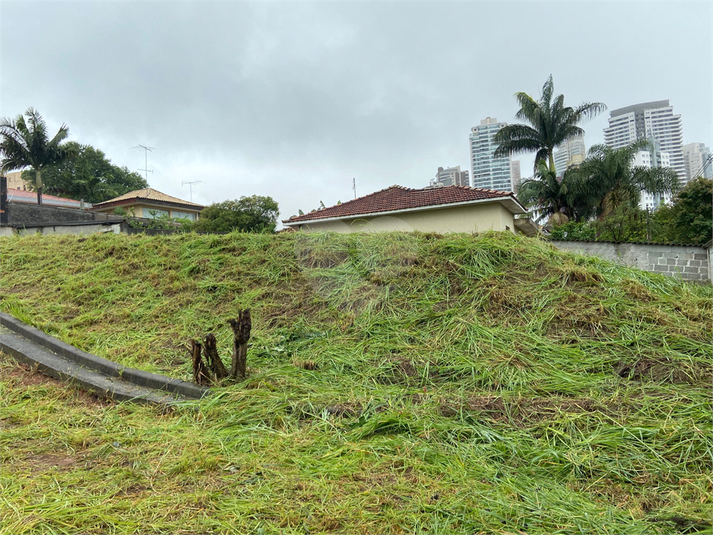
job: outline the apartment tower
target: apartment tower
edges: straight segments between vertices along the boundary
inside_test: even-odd
[[[496,133],[508,123],[497,123],[497,119],[488,117],[480,122],[479,126],[473,127],[469,136],[473,187],[506,191],[512,191],[513,187],[511,173],[511,160],[510,156],[498,157],[494,156],[494,152],[499,145],[492,140]]]
[[[656,140],[660,147],[660,151],[667,153],[670,159],[670,165],[677,173],[681,181],[685,182],[688,178],[683,157],[683,130],[681,116],[673,114],[673,109],[668,100],[663,100],[638,104],[618,109],[611,112],[609,120],[609,127],[604,129],[605,144],[613,148],[621,148],[639,139],[646,138]]]
[[[470,186],[469,172],[467,170],[461,171],[460,166],[445,168],[439,166],[435,177],[430,182],[430,186],[451,186],[455,185],[462,186]]]
[[[683,146],[684,165],[686,170],[687,180],[692,180],[700,176],[710,179],[713,178],[713,162],[706,165],[707,160],[710,156],[710,149],[702,143],[691,143]]]

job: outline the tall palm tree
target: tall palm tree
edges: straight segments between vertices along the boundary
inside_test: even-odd
[[[44,168],[60,162],[70,154],[66,146],[60,143],[68,137],[68,128],[64,123],[52,139],[48,139],[46,123],[41,115],[32,108],[28,108],[24,115],[18,115],[14,120],[6,118],[0,119],[0,154],[2,158],[0,162],[0,172],[31,167],[35,172],[38,205],[42,205],[42,181],[41,174]]]
[[[553,150],[567,139],[584,134],[584,130],[577,125],[584,120],[590,118],[607,109],[603,103],[583,103],[575,108],[564,106],[564,95],[553,96],[553,80],[551,74],[543,87],[541,98],[537,101],[523,91],[515,94],[520,107],[515,117],[530,124],[515,124],[506,126],[496,133],[493,140],[500,144],[493,155],[504,156],[521,153],[536,152],[535,171],[539,161],[547,161],[551,172],[555,172]]]
[[[613,212],[620,206],[635,208],[638,204],[643,190],[656,194],[678,191],[681,182],[673,168],[661,167],[651,168],[634,165],[635,156],[640,151],[651,149],[651,142],[646,139],[641,139],[627,146],[617,149],[602,145],[595,145],[591,147],[587,158],[576,170],[591,194],[597,198],[596,213],[599,217],[605,217]]]

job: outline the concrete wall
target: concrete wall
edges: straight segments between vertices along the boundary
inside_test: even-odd
[[[482,232],[490,230],[501,231],[509,230],[515,233],[514,218],[512,213],[498,202],[485,204],[408,212],[404,212],[394,215],[389,215],[324,222],[316,221],[302,224],[301,230],[308,232],[322,232],[327,231],[344,233],[357,232],[401,231],[415,231],[444,233],[461,232],[467,233]]]
[[[76,222],[85,221],[101,221],[121,219],[111,215],[80,210],[69,208],[63,208],[43,205],[8,202],[8,224],[16,226],[27,225],[40,225]]]
[[[24,236],[30,234],[57,235],[67,234],[78,235],[84,235],[102,233],[113,233],[117,234],[121,233],[121,222],[113,223],[105,223],[97,222],[96,224],[82,225],[54,225],[38,227],[20,228],[16,228],[16,233],[20,236]],[[7,226],[2,229],[7,229]]]
[[[552,240],[552,244],[559,249],[599,257],[625,265],[690,281],[711,281],[711,250],[703,247],[644,244],[592,242],[558,241]]]

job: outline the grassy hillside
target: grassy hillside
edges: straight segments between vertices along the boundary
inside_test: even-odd
[[[30,237],[1,240],[0,309],[85,350],[135,367],[190,379],[186,341],[215,331],[226,360],[232,339],[226,323],[240,307],[253,309],[253,334],[247,381],[225,387],[196,412],[186,408],[160,416],[151,408],[109,404],[87,406],[76,391],[36,385],[20,372],[4,374],[2,457],[14,461],[3,473],[2,520],[12,531],[153,532],[374,532],[681,533],[711,529],[711,289],[556,251],[544,242],[502,234],[445,237],[396,233],[385,235],[288,235]],[[72,463],[36,473],[29,468],[38,454],[72,457]],[[136,508],[135,518],[125,518],[126,508]]]

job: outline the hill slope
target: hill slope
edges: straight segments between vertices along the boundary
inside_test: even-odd
[[[202,437],[201,458],[223,460],[194,465],[168,455],[179,468],[163,473],[161,490],[179,504],[190,502],[205,479],[225,481],[234,476],[226,466],[262,466],[260,489],[246,489],[250,499],[225,487],[204,503],[214,523],[188,514],[190,531],[277,529],[323,531],[480,531],[662,533],[703,529],[709,522],[711,491],[711,289],[560,252],[543,242],[504,234],[447,237],[400,233],[381,235],[287,235],[26,237],[2,240],[1,309],[84,350],[130,365],[187,379],[191,376],[186,341],[215,331],[225,358],[232,341],[226,323],[241,307],[253,310],[253,338],[248,360],[251,375],[245,382],[225,387],[225,394],[203,404],[205,420],[165,416],[178,445]],[[148,422],[136,423],[139,447],[165,455]],[[183,493],[171,489],[177,474],[194,478]],[[28,407],[16,408],[12,397],[6,409],[21,422]],[[232,506],[245,513],[233,523],[225,516]],[[97,525],[105,527],[116,506],[112,502]],[[147,408],[125,408],[140,422]],[[164,520],[159,529],[175,530],[176,525]],[[39,527],[57,529],[58,523],[49,521]]]

